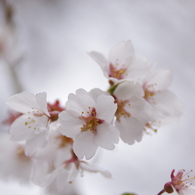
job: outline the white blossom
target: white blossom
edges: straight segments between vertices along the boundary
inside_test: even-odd
[[[112,121],[117,108],[117,106],[114,102],[114,98],[108,95],[99,95],[95,101],[94,96],[87,92],[83,89],[78,89],[75,94],[70,94],[67,101],[66,106],[66,110],[59,114],[59,121],[61,125],[60,130],[62,134],[68,137],[74,138],[73,150],[77,156],[81,159],[85,156],[86,159],[89,159],[93,157],[98,147],[99,146],[106,149],[110,150],[114,149],[115,145],[114,144],[118,143],[119,139],[119,131],[112,125]],[[96,93],[94,91],[90,93]]]
[[[132,42],[130,40],[126,41],[120,42],[113,47],[111,49],[109,53],[109,59],[107,59],[104,55],[100,53],[95,51],[89,52],[89,54],[100,66],[103,71],[104,75],[115,83],[117,83],[125,79],[132,80],[136,80],[141,77],[148,72],[151,66],[148,62],[147,59],[141,56],[135,55],[134,46],[133,48]]]
[[[0,178],[3,180],[8,180],[10,181],[15,180],[23,183],[27,183],[31,180],[30,179],[32,168],[33,163],[31,157],[25,155],[24,152],[24,146],[25,145],[16,143],[10,140],[10,136],[4,133],[0,133]]]
[[[83,171],[94,172],[98,172],[107,178],[111,178],[111,174],[109,172],[81,160],[79,160],[72,150],[72,139],[67,137],[60,134],[57,129],[50,137],[51,138],[48,143],[46,147],[40,149],[35,153],[33,157],[35,162],[33,169],[32,181],[37,185],[48,188],[57,189],[58,192],[62,192],[67,193],[66,189],[72,182],[76,178],[79,173],[83,174]]]
[[[156,68],[148,74],[146,78],[143,80],[141,82],[144,92],[144,97],[146,101],[150,103],[153,107],[155,115],[154,120],[153,118],[154,124],[156,121],[161,123],[159,124],[164,124],[169,123],[173,121],[177,121],[178,119],[181,115],[183,111],[183,104],[172,91],[167,88],[171,86],[172,80],[172,71],[167,69],[158,69]]]
[[[143,97],[144,93],[143,89],[139,83],[135,83],[131,81],[128,81],[120,83],[114,91],[113,95],[118,106],[117,110],[115,114],[116,118],[116,126],[120,132],[120,136],[121,138],[125,143],[132,144],[136,141],[138,142],[141,141],[145,125],[150,120],[153,115],[152,112],[153,110],[150,104],[145,101]]]
[[[34,95],[29,92],[26,91],[21,93],[14,95],[8,99],[7,104],[13,109],[18,112],[23,113],[20,117],[19,117],[11,124],[10,129],[11,139],[14,141],[21,141],[25,140],[26,141],[25,146],[25,154],[28,155],[32,154],[36,149],[43,146],[47,139],[48,130],[48,126],[50,118],[50,115],[47,109],[46,94],[47,93],[40,93],[36,95]]]

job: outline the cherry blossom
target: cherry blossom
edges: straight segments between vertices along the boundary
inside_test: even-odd
[[[21,181],[25,180],[29,182],[30,176],[33,183],[47,189],[49,193],[73,194],[73,190],[72,183],[80,173],[82,177],[84,172],[99,173],[107,178],[111,178],[111,173],[103,169],[90,163],[96,152],[99,147],[108,150],[113,150],[118,143],[120,138],[126,143],[130,145],[141,141],[144,133],[149,133],[148,129],[157,132],[156,128],[164,124],[177,120],[183,112],[183,104],[169,88],[172,82],[172,70],[153,68],[146,58],[136,55],[131,40],[120,42],[112,47],[107,58],[103,54],[93,51],[88,53],[100,66],[103,71],[105,77],[108,78],[110,86],[107,91],[103,91],[98,88],[94,88],[88,92],[83,89],[79,89],[74,93],[69,94],[68,99],[64,107],[60,105],[59,99],[52,103],[46,103],[46,92],[40,93],[35,95],[27,91],[14,95],[8,99],[7,104],[13,109],[10,113],[8,117],[3,123],[10,125],[11,142],[1,142],[0,146],[10,146],[0,150],[1,155],[0,159],[0,163],[3,163],[1,175],[2,178],[13,178],[18,177]],[[171,181],[166,183],[158,195],[175,192],[180,195],[195,195],[195,189],[190,183],[195,177],[188,177],[189,172],[182,170],[175,174],[175,169],[171,174]],[[7,50],[12,44],[12,40],[7,38],[4,40],[0,38],[0,52],[6,61]],[[2,37],[7,37],[3,31]]]
[[[34,95],[31,93],[26,91],[21,93],[20,93],[13,96],[8,99],[7,104],[13,109],[18,112],[23,113],[20,117],[19,117],[11,124],[10,129],[11,139],[14,141],[21,141],[26,140],[25,147],[25,154],[28,155],[32,154],[37,148],[43,146],[47,139],[48,130],[48,126],[50,119],[50,115],[47,108],[46,95],[46,93],[40,93],[36,95]]]
[[[141,56],[135,55],[134,46],[133,48],[132,42],[130,40],[126,41],[120,42],[113,47],[111,49],[109,53],[109,59],[107,59],[104,55],[100,53],[95,51],[89,52],[89,54],[100,66],[103,71],[104,75],[115,83],[115,84],[125,79],[132,80],[136,80],[141,77],[148,72],[151,66],[148,62],[147,59]]]
[[[98,147],[99,146],[106,149],[110,150],[114,149],[115,145],[114,144],[118,143],[119,139],[119,131],[112,125],[112,121],[117,108],[117,106],[114,102],[114,98],[109,95],[100,95],[94,100],[95,94],[94,96],[87,92],[83,89],[78,89],[75,94],[70,94],[66,103],[66,110],[59,114],[59,122],[61,125],[60,130],[63,135],[70,137],[74,139],[73,148],[76,155],[81,159],[85,156],[86,159],[89,159],[93,157]],[[91,93],[95,93],[96,89]]]
[[[142,86],[144,91],[144,96],[145,100],[151,104],[153,106],[154,110],[155,116],[152,122],[151,123],[158,123],[164,124],[169,123],[173,121],[177,121],[178,119],[181,115],[183,111],[183,104],[172,91],[168,89],[172,82],[172,71],[167,69],[158,69],[156,68],[148,74],[146,78],[141,81]]]
[[[30,178],[32,170],[33,162],[31,157],[25,155],[24,150],[24,146],[25,145],[16,143],[10,140],[10,138],[8,134],[2,133],[0,133],[0,165],[1,163],[0,172],[0,178],[4,180],[8,180],[10,181],[14,180],[18,181],[22,183],[26,183],[30,182]]]
[[[94,173],[98,172],[107,178],[111,178],[111,174],[107,171],[93,165],[91,165],[84,161],[78,159],[78,158],[74,153],[72,149],[72,145],[73,141],[72,139],[62,135],[58,130],[52,132],[50,136],[50,140],[46,147],[39,149],[33,156],[35,163],[34,163],[32,179],[33,183],[40,186],[49,188],[51,187],[56,188],[58,192],[67,192],[65,187],[69,187],[68,184],[72,182],[76,177],[79,173],[83,174],[83,171],[94,172]]]
[[[145,124],[151,119],[151,116],[153,116],[152,112],[153,110],[151,105],[145,101],[143,97],[144,93],[143,89],[139,83],[135,83],[131,81],[127,81],[119,84],[116,88],[113,93],[113,95],[117,104],[117,110],[115,114],[116,118],[116,123],[115,121],[116,126],[120,132],[120,136],[121,138],[125,143],[132,144],[136,141],[141,141],[144,129]]]
[[[72,139],[71,138],[67,138],[59,133],[54,132],[54,135],[50,135],[50,139],[47,144],[44,148],[40,148],[38,151],[37,150],[33,156],[34,164],[33,168],[32,181],[35,184],[39,186],[45,187],[49,187],[52,185],[54,185],[58,192],[62,190],[62,186],[67,182],[63,180],[58,180],[57,176],[59,171],[59,176],[60,174],[60,168],[63,162],[71,158]],[[62,168],[62,172],[63,174],[63,170]]]
[[[169,193],[173,193],[175,191],[180,195],[195,195],[195,188],[193,185],[192,187],[191,181],[195,179],[195,177],[190,177],[188,174],[192,171],[190,171],[186,173],[185,170],[181,170],[176,173],[176,175],[175,176],[175,171],[174,169],[171,173],[171,181],[166,183],[164,186],[164,189],[160,192],[157,194],[159,195],[163,194],[165,192]]]
[[[64,190],[64,186],[73,181],[80,172],[82,177],[83,173],[83,171],[85,171],[95,173],[100,173],[107,178],[111,178],[111,174],[109,172],[102,169],[94,165],[91,165],[84,161],[80,161],[76,156],[77,155],[73,155],[73,157],[66,161],[62,161],[60,166],[56,167],[55,165],[53,168],[53,164],[49,164],[48,162],[40,162],[36,164],[35,165],[33,178],[32,178],[34,183],[40,186],[44,187],[48,187],[51,185],[55,185],[58,191],[61,192]],[[60,154],[58,153],[59,154],[55,160],[58,160],[58,157],[60,157]],[[61,153],[62,156],[65,153]]]

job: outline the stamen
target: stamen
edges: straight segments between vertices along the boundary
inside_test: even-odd
[[[116,67],[112,64],[110,64],[110,70],[109,77],[111,77],[119,79],[123,79],[124,78],[124,73],[126,73],[125,75],[127,75],[126,71],[126,68],[116,69]],[[124,63],[123,66],[124,67],[125,67]],[[116,65],[118,65],[117,63]]]
[[[144,130],[145,131],[147,132],[148,129],[156,133],[157,133],[158,130],[152,127],[150,123],[146,123]]]
[[[32,119],[31,121],[27,122],[25,122],[25,126],[26,125],[36,122],[36,121]]]
[[[92,108],[90,107],[89,106],[89,111],[87,111],[87,114],[90,116],[85,117],[84,115],[83,117],[84,112],[82,112],[82,116],[80,118],[85,121],[85,125],[84,123],[81,128],[80,128],[82,132],[90,130],[93,133],[95,133],[97,129],[97,126],[102,123],[103,123],[103,120],[101,119],[96,118],[96,112],[95,108],[90,109]]]
[[[190,182],[195,179],[195,177],[190,177],[189,174],[190,172],[191,174],[192,170],[184,174],[185,170],[180,170],[176,175],[175,177],[174,175],[174,171],[176,170],[173,170],[171,174],[172,184],[177,191],[183,190],[189,187],[191,184]]]
[[[131,106],[128,100],[119,100],[114,96],[113,96],[115,99],[115,103],[117,103],[117,110],[115,114],[116,118],[116,120],[120,122],[120,118],[123,116],[125,118],[130,117],[131,115],[130,113],[126,111],[124,107],[125,107],[126,103],[128,105],[126,106]]]
[[[145,94],[144,95],[144,99],[150,103],[155,104],[156,104],[158,103],[154,101],[154,97],[156,94],[157,93],[161,92],[159,91],[161,90],[156,90],[155,87],[157,84],[158,83],[153,83],[155,84],[148,85],[144,84],[143,87]]]

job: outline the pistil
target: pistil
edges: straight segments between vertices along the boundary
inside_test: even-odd
[[[126,73],[126,68],[116,69],[116,67],[112,64],[110,64],[110,68],[109,66],[110,70],[109,77],[111,77],[119,79],[123,79],[124,77],[125,71]]]
[[[84,123],[82,127],[81,126],[81,131],[86,131],[90,130],[93,133],[95,133],[97,129],[97,126],[103,123],[104,121],[104,120],[97,118],[96,117],[96,109],[94,108],[91,109],[89,106],[89,111],[87,112],[89,116],[86,117],[82,115],[85,113],[83,111],[82,114],[81,119],[85,121],[85,125]]]
[[[128,100],[119,100],[114,96],[113,96],[115,99],[115,103],[117,103],[117,110],[115,114],[116,118],[116,120],[120,122],[120,118],[123,116],[125,118],[130,117],[131,115],[130,113],[126,111],[124,107],[125,107],[126,103],[129,107],[130,105]]]

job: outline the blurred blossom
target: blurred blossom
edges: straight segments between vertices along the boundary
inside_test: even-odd
[[[10,138],[7,134],[1,133],[0,136],[0,166],[0,177],[2,180],[6,180],[10,181],[14,180],[19,182],[26,183],[30,182],[31,173],[33,164],[32,160],[30,156],[26,156],[24,152],[24,146],[25,145],[16,143],[10,140]]]

